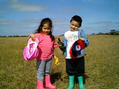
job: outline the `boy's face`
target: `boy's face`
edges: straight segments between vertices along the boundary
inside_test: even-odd
[[[80,26],[78,22],[74,20],[73,19],[70,23],[71,32],[72,31],[76,31]]]

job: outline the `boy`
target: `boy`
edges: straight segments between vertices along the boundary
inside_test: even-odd
[[[79,42],[76,40],[81,40],[82,42],[83,44],[84,42],[83,46],[87,47],[89,43],[88,37],[84,34],[83,30],[79,29],[81,27],[82,21],[81,17],[77,15],[76,15],[72,17],[70,21],[70,31],[65,32],[64,35],[62,42],[63,43],[61,47],[60,47],[62,51],[63,49],[64,54],[66,57],[66,71],[69,76],[69,85],[67,89],[73,89],[74,87],[74,77],[76,76],[78,77],[78,81],[79,87],[81,89],[85,89],[83,85],[83,78],[85,66],[84,63],[84,54],[85,48],[81,49],[80,48],[80,52],[78,51],[77,51],[74,53],[74,51],[71,52],[72,49],[73,51],[74,46],[77,50],[76,46],[76,44]],[[73,53],[74,55],[74,57],[72,57],[72,55]],[[77,56],[76,54],[77,52],[78,54]],[[75,42],[75,46],[74,44]]]

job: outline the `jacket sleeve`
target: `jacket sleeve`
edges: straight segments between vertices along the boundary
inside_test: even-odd
[[[86,47],[89,45],[89,41],[88,37],[84,32],[82,29],[81,32],[80,36],[84,38],[85,39],[85,43]]]

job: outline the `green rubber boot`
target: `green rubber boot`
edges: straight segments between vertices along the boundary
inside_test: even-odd
[[[83,77],[81,76],[78,77],[79,87],[81,89],[85,89],[84,85],[83,84]]]
[[[67,89],[73,89],[74,87],[74,76],[69,76],[69,85]]]

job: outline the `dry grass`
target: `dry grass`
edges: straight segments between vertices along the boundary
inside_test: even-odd
[[[118,89],[119,85],[119,36],[105,35],[90,35],[89,37],[90,43],[89,47],[86,50],[85,63],[86,67],[85,80],[85,85],[86,89]],[[27,44],[27,38],[25,37],[10,37],[6,38],[0,38],[0,89],[36,89],[36,70],[35,65],[36,67],[36,62],[35,60],[28,62],[23,59],[23,57],[22,52],[25,45],[26,42]],[[55,65],[54,62],[53,62],[51,70],[51,75],[53,84],[57,86],[57,89],[66,89],[68,85],[68,80],[67,75],[65,71],[65,59],[62,55],[62,53],[58,47],[55,51],[55,54],[59,57],[60,61],[60,65],[58,66]],[[76,82],[75,87],[75,89],[78,89],[78,85]]]

